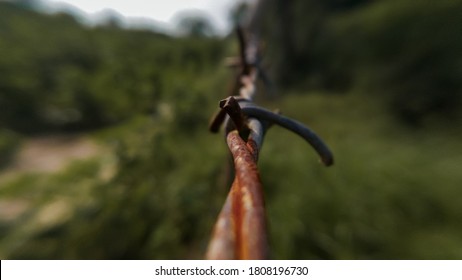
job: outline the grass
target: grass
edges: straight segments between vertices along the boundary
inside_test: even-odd
[[[19,148],[21,140],[20,136],[13,132],[9,130],[5,129],[0,129],[0,171],[6,166],[9,164],[17,149]]]
[[[268,208],[275,254],[275,258],[382,259],[462,258],[461,242],[457,234],[462,229],[459,223],[462,210],[457,198],[461,195],[462,174],[458,170],[462,162],[462,146],[457,140],[461,134],[453,127],[440,128],[436,127],[417,130],[401,126],[393,122],[379,105],[351,94],[343,96],[307,95],[291,95],[284,99],[280,106],[282,110],[310,125],[323,137],[335,153],[337,163],[328,170],[317,163],[310,147],[296,137],[276,129],[268,134],[262,154],[261,163],[264,184],[270,189],[268,196]]]

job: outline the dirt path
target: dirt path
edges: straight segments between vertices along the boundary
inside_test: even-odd
[[[12,163],[5,169],[0,172],[0,182],[8,177],[25,172],[53,173],[61,170],[67,166],[71,161],[78,159],[83,159],[91,157],[101,151],[101,147],[83,135],[51,135],[26,139]]]
[[[84,135],[51,135],[49,136],[36,137],[23,140],[21,147],[12,162],[7,168],[0,171],[0,187],[5,183],[18,177],[25,173],[33,172],[34,173],[52,173],[57,172],[63,169],[74,160],[90,158],[101,153],[104,149]],[[0,198],[0,222],[9,222],[15,220],[32,207],[30,202],[22,198]],[[61,213],[53,210],[45,213]],[[48,216],[54,217],[52,214]]]

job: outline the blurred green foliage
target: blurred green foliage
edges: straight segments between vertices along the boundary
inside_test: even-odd
[[[9,162],[13,156],[20,145],[20,136],[12,131],[4,129],[0,129],[0,169],[9,163]]]
[[[296,137],[275,128],[269,131],[261,156],[260,166],[267,197],[272,243],[275,258],[330,259],[460,259],[462,255],[462,240],[458,234],[462,229],[459,222],[462,212],[457,198],[461,193],[462,176],[459,171],[462,161],[461,131],[457,127],[443,126],[417,131],[410,131],[404,126],[397,124],[374,98],[364,98],[361,93],[342,96],[321,94],[305,95],[295,92],[277,105],[285,112],[310,125],[328,142],[336,155],[336,164],[331,168],[325,168],[316,161],[308,145]]]
[[[127,31],[113,27],[84,28],[68,15],[47,16],[0,2],[0,54],[0,84],[0,156],[8,164],[21,140],[31,134],[83,130],[87,136],[108,149],[87,159],[73,162],[62,170],[51,174],[28,172],[4,179],[0,173],[0,259],[194,259],[203,257],[212,228],[228,189],[228,152],[222,136],[208,134],[207,123],[219,100],[227,95],[227,86],[233,79],[220,64],[224,55],[237,53],[234,38],[181,37],[177,38],[145,31]],[[461,85],[456,81],[459,50],[447,46],[460,43],[452,25],[459,1],[439,1],[434,3],[432,20],[413,23],[431,10],[428,5],[398,4],[394,1],[284,1],[291,4],[267,0],[280,8],[277,19],[289,15],[287,38],[280,42],[278,25],[272,24],[274,38],[263,30],[268,49],[266,58],[273,63],[273,75],[287,94],[275,100],[261,100],[266,108],[281,108],[283,113],[308,124],[323,137],[335,153],[336,165],[330,168],[321,167],[308,143],[277,127],[271,128],[266,137],[259,164],[265,192],[272,259],[462,259],[461,216],[462,149],[460,125],[435,118],[418,129],[412,129],[397,120],[388,106],[401,97],[400,106],[414,108],[409,98],[436,98],[436,91],[451,95],[456,107]],[[427,109],[410,112],[419,119],[429,118],[439,110]],[[426,23],[436,38],[425,43],[427,33],[419,28]],[[420,82],[425,90],[420,97],[413,90]],[[431,29],[446,23],[444,31]],[[444,91],[450,83],[455,91]],[[420,32],[410,32],[411,25]],[[341,90],[349,94],[334,94]]]
[[[144,31],[129,31],[108,27],[90,29],[84,28],[69,15],[59,14],[52,16],[44,16],[32,11],[22,9],[7,3],[0,3],[0,53],[5,54],[0,57],[0,103],[3,109],[0,118],[0,125],[25,132],[39,132],[56,129],[87,129],[115,123],[128,118],[138,113],[148,113],[154,111],[163,93],[169,91],[173,84],[172,79],[181,68],[181,75],[209,70],[212,63],[222,57],[222,45],[217,39],[171,38],[165,35]]]
[[[461,117],[462,97],[462,43],[460,17],[462,13],[462,1],[458,0],[433,1],[429,0],[343,0],[321,1],[316,0],[298,1],[269,0],[263,5],[264,13],[263,36],[267,41],[269,62],[272,66],[273,78],[285,86],[307,89],[316,89],[336,91],[358,91],[384,99],[384,103],[397,118],[412,125],[423,125],[433,118],[453,119]]]

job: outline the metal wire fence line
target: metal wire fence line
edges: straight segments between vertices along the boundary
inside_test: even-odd
[[[259,63],[260,59],[259,45],[255,36],[246,36],[241,28],[237,28],[240,50],[239,66],[241,70],[238,79],[239,95],[226,98],[220,102],[220,110],[214,117],[210,125],[210,130],[215,133],[219,131],[220,127],[224,124],[227,145],[233,157],[235,177],[225,202],[215,224],[212,236],[206,254],[206,259],[265,259],[269,258],[269,252],[263,190],[257,165],[258,157],[263,141],[265,133],[271,125],[276,124],[294,132],[303,138],[315,149],[324,165],[329,166],[333,164],[333,156],[330,150],[314,132],[299,122],[258,106],[252,102],[256,93],[256,81],[262,74]]]

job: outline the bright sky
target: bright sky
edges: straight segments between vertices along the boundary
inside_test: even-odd
[[[69,0],[65,1],[53,0],[49,0],[46,2],[53,4],[67,3],[78,8],[83,11],[90,14],[99,12],[105,9],[112,9],[125,16],[130,17],[141,17],[150,18],[159,21],[170,23],[175,20],[175,14],[180,11],[189,10],[199,10],[205,12],[217,29],[223,32],[228,29],[228,18],[229,9],[239,2],[238,0]]]

